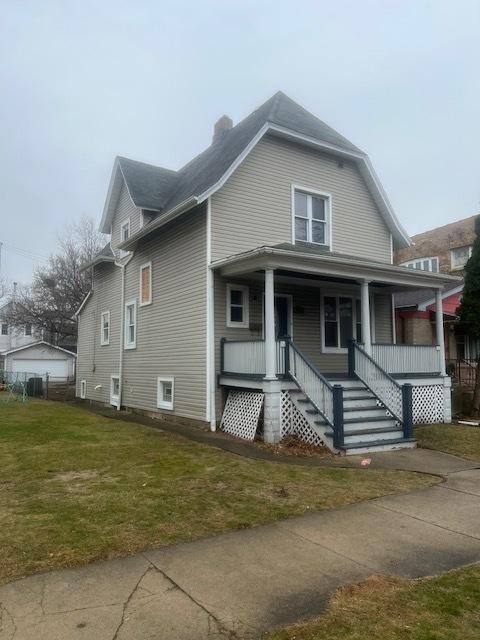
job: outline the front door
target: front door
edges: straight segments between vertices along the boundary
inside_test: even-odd
[[[282,338],[287,336],[291,336],[291,313],[290,308],[291,300],[289,296],[276,295],[275,298],[275,329],[276,339]]]

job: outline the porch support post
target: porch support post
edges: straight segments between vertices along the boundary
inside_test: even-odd
[[[275,332],[275,309],[274,286],[274,270],[268,267],[265,271],[265,372],[266,370],[265,380],[276,380],[276,355]]]
[[[436,289],[435,292],[436,325],[436,340],[439,347],[440,369],[440,373],[442,376],[446,376],[445,349],[444,335],[443,312],[442,289]]]
[[[364,344],[364,348],[367,354],[371,355],[371,337],[370,314],[369,284],[369,280],[361,280],[361,315],[362,339]]]

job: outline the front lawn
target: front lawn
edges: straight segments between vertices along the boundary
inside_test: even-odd
[[[475,427],[459,425],[434,424],[432,425],[420,426],[415,429],[415,436],[420,447],[442,451],[475,461],[480,461],[480,427]]]
[[[102,417],[78,406],[37,400],[24,405],[0,402],[0,581],[6,581],[38,571],[130,554],[143,549],[218,534],[228,530],[258,525],[306,512],[327,509],[392,493],[412,490],[432,484],[438,479],[419,474],[387,470],[315,468],[246,459],[148,427]]]
[[[475,565],[434,578],[412,581],[382,577],[374,577],[359,585],[344,587],[335,594],[323,616],[311,621],[268,634],[264,640],[477,640],[480,636],[480,565]]]

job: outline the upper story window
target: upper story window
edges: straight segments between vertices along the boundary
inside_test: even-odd
[[[421,258],[409,261],[404,262],[399,266],[405,266],[412,269],[422,270],[426,271],[435,272],[439,272],[439,261],[438,257],[427,257],[425,258]]]
[[[30,323],[26,323],[24,327],[24,335],[27,336],[32,336],[32,324]]]
[[[457,248],[451,250],[451,266],[453,270],[458,269],[464,268],[472,254],[472,246],[466,246]]]
[[[122,223],[120,229],[120,243],[122,243],[126,241],[130,236],[130,218],[129,218]],[[128,251],[122,250],[120,250],[120,257],[123,257],[128,254]]]
[[[150,262],[145,264],[140,267],[140,306],[151,304],[152,300],[152,263]]]
[[[248,286],[241,285],[227,284],[227,306],[226,310],[227,318],[227,327],[249,328],[249,290]]]
[[[293,186],[293,195],[294,241],[304,241],[326,246],[330,246],[331,197],[330,195]]]
[[[1,325],[1,335],[8,335],[8,323],[2,322]]]
[[[136,348],[137,323],[136,304],[136,300],[132,300],[134,301],[127,302],[125,306],[125,349],[132,349]]]
[[[106,311],[101,314],[101,345],[108,345],[110,340],[110,311]]]

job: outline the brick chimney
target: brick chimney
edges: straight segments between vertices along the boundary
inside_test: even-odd
[[[220,141],[223,137],[225,133],[233,127],[233,122],[231,118],[224,114],[214,125],[214,132],[212,142],[214,144]]]

